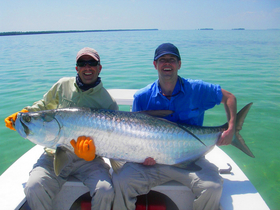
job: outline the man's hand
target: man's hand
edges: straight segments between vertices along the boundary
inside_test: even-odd
[[[153,158],[149,157],[147,158],[146,158],[144,162],[141,164],[148,166],[148,165],[151,166],[156,164],[156,162]]]
[[[234,129],[230,130],[229,129],[225,131],[224,131],[221,136],[217,143],[217,147],[218,146],[228,145],[231,144],[234,134]]]
[[[96,148],[91,137],[80,136],[79,138],[78,136],[77,143],[73,138],[70,142],[73,148],[74,148],[74,152],[78,157],[83,159],[87,161],[90,161],[94,159],[95,157]]]
[[[17,130],[14,128],[14,124],[17,118],[18,112],[15,113],[6,118],[5,119],[5,123],[6,127],[12,130]],[[24,109],[20,111],[21,112],[28,112],[28,110]]]

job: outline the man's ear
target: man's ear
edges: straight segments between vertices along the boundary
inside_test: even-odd
[[[99,65],[99,71],[98,75],[99,75],[102,69],[102,65]]]
[[[75,68],[78,73],[78,67],[76,66]]]
[[[178,71],[181,67],[181,60],[179,60],[179,68]]]
[[[155,61],[153,61],[153,66],[154,64],[155,69],[157,69],[157,62]]]

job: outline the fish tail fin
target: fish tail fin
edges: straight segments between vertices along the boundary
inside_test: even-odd
[[[236,129],[235,134],[234,136],[231,144],[239,149],[249,156],[251,157],[255,157],[249,148],[246,144],[243,138],[239,133],[239,132],[242,128],[244,121],[249,110],[253,103],[249,103],[240,110],[237,115],[236,124]]]

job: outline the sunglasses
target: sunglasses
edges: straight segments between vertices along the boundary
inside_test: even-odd
[[[88,64],[90,66],[96,66],[100,64],[100,62],[95,60],[83,61],[85,60],[79,60],[78,62],[77,60],[76,66],[80,67],[84,67]]]

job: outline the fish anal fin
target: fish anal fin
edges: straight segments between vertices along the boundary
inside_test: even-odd
[[[123,166],[126,162],[127,161],[120,160],[110,159],[111,167],[113,168],[114,172],[118,173],[118,172]]]
[[[54,171],[56,176],[59,176],[61,172],[70,161],[68,156],[65,150],[64,151],[61,147],[57,147],[54,155],[54,159],[53,163]]]
[[[187,161],[177,164],[173,165],[173,166],[184,169],[190,171],[200,171],[202,168],[199,166],[194,163],[196,162],[192,162]]]

